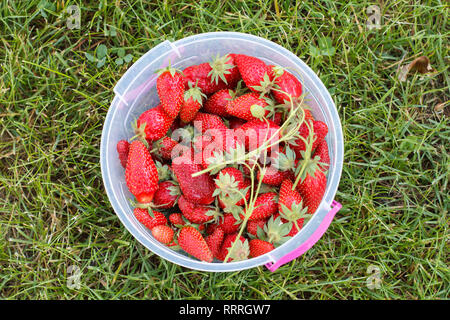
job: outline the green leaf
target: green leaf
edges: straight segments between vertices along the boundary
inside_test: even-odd
[[[321,55],[328,56],[332,56],[335,54],[336,50],[333,46],[332,43],[332,39],[328,37],[324,37],[326,38],[320,38],[318,42],[321,53]]]
[[[91,54],[87,52],[85,52],[85,55],[88,61],[93,62],[97,59]]]
[[[96,55],[98,59],[102,59],[102,58],[106,57],[107,53],[107,49],[106,45],[102,44],[98,46],[96,51]]]
[[[132,54],[128,54],[124,57],[124,61],[127,63],[131,62],[133,58],[133,55]]]
[[[106,61],[106,57],[101,58],[103,59],[98,60],[96,67],[97,65],[97,68],[101,68],[105,63]]]
[[[116,65],[122,65],[124,62],[122,58],[117,58],[115,61]]]
[[[108,34],[109,32],[109,36],[113,37],[117,36],[117,32],[115,27],[110,27]]]
[[[311,56],[315,57],[319,57],[321,55],[320,53],[320,49],[312,45],[310,45],[310,52]]]
[[[117,53],[118,57],[122,57],[123,58],[125,54],[125,50],[123,48],[119,48],[117,51]]]

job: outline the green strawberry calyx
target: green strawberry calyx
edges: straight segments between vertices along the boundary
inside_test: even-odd
[[[195,86],[193,86],[191,82],[188,83],[189,87],[189,89],[185,91],[184,96],[184,100],[187,101],[190,99],[202,105],[203,99],[207,97],[201,90],[197,85],[198,81],[197,79]]]
[[[212,68],[210,72],[208,74],[211,78],[212,82],[215,82],[216,86],[218,84],[219,78],[226,84],[228,84],[225,75],[231,73],[230,69],[235,68],[235,65],[227,63],[231,57],[227,54],[221,57],[218,53],[216,57],[210,64],[211,68]]]

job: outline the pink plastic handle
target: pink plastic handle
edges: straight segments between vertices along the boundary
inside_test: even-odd
[[[342,205],[336,201],[333,201],[331,205],[331,210],[327,214],[320,225],[308,239],[304,242],[296,249],[287,254],[274,263],[268,263],[265,265],[272,273],[276,270],[281,266],[289,262],[298,257],[310,249],[323,235],[328,228],[335,215],[342,207]]]

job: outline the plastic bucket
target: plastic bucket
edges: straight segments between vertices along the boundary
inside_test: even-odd
[[[273,271],[283,264],[290,261],[308,250],[323,235],[341,205],[334,200],[341,175],[343,160],[343,136],[340,120],[335,106],[328,91],[314,72],[298,57],[286,49],[268,40],[248,34],[231,32],[215,32],[195,35],[174,42],[166,41],[153,48],[131,66],[114,87],[115,97],[108,111],[102,132],[100,156],[102,176],[107,195],[115,212],[130,233],[142,244],[160,257],[182,266],[202,271],[223,272],[242,270],[264,265]],[[243,261],[224,263],[209,263],[200,261],[164,246],[153,238],[150,231],[137,221],[133,214],[133,209],[128,200],[134,198],[126,186],[123,169],[119,161],[116,150],[116,143],[122,139],[130,139],[133,135],[131,124],[141,113],[159,103],[159,99],[156,90],[156,70],[168,65],[169,61],[176,68],[183,69],[191,65],[209,61],[218,54],[222,55],[228,53],[239,53],[258,57],[268,63],[285,67],[302,81],[303,87],[315,118],[328,124],[329,132],[326,138],[329,146],[330,162],[327,187],[321,203],[315,214],[297,235],[281,246],[264,255]]]

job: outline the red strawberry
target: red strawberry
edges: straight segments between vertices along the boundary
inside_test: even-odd
[[[221,228],[226,234],[237,232],[240,226],[240,222],[230,213],[223,213],[223,218],[218,221],[220,222],[216,225]]]
[[[182,212],[183,216],[191,222],[197,224],[201,224],[215,220],[221,215],[214,207],[203,205],[189,201],[183,194],[179,199],[178,202],[179,207]]]
[[[129,150],[129,142],[125,140],[121,140],[117,143],[116,147],[118,154],[119,159],[121,164],[125,169],[126,167]]]
[[[299,192],[303,199],[303,206],[308,208],[308,213],[313,214],[317,209],[322,199],[325,192],[327,181],[326,177],[320,168],[317,159],[304,159],[299,162],[299,166],[305,165],[305,171],[298,177],[299,181],[296,187],[297,191]],[[306,164],[303,162],[307,162]]]
[[[328,127],[324,122],[320,121],[310,121],[309,119],[308,124],[305,121],[300,127],[299,132],[302,137],[309,141],[310,130],[311,124],[314,133],[312,146],[311,150],[315,150],[318,144],[324,139],[328,132]],[[299,138],[299,139],[295,140],[296,145],[292,145],[291,147],[296,153],[298,157],[301,157],[301,151],[306,151],[306,146],[303,140]]]
[[[164,138],[160,139],[156,145],[158,149],[158,151],[162,158],[166,160],[170,160],[172,155],[172,151],[174,147],[179,143],[171,138],[172,137],[165,136]]]
[[[236,188],[242,188],[244,185],[244,177],[242,172],[236,168],[232,167],[226,167],[220,171],[218,175],[215,180],[216,189],[220,189],[223,193],[227,194],[231,192],[235,191]]]
[[[246,121],[242,119],[234,117],[233,117],[228,121],[229,125],[229,128],[232,129],[237,129],[241,127]]]
[[[192,121],[195,117],[198,111],[202,106],[203,102],[203,98],[206,98],[206,95],[202,93],[202,91],[196,86],[192,87],[191,83],[189,83],[189,90],[185,91],[184,98],[184,102],[181,108],[180,113],[180,118],[182,122],[187,123]]]
[[[279,86],[271,91],[277,103],[282,104],[286,103],[290,101],[290,96],[293,100],[293,102],[298,101],[302,93],[302,86],[299,80],[292,74],[283,68],[279,67],[274,67],[273,69],[275,74],[275,78],[274,83]]]
[[[208,223],[206,229],[206,231],[205,229],[207,235],[211,235],[218,226],[218,224],[216,223]]]
[[[167,220],[165,216],[161,213],[157,211],[152,210],[153,217],[150,215],[147,209],[144,209],[138,207],[134,209],[133,213],[137,220],[150,230],[159,225],[163,225],[167,224]]]
[[[269,192],[261,194],[256,198],[253,211],[248,219],[249,221],[254,220],[264,219],[269,217],[273,214],[278,210],[277,198],[277,194],[273,192]],[[243,215],[240,219],[244,219]]]
[[[154,205],[161,209],[172,208],[175,204],[181,192],[178,186],[174,182],[170,181],[164,181],[159,183],[158,190],[155,192],[153,200]]]
[[[219,55],[210,63],[211,69],[209,76],[211,77],[212,82],[218,85],[221,81],[227,84],[227,88],[234,88],[238,82],[241,78],[239,71],[235,63],[234,59],[236,55],[234,54],[227,54],[221,57]]]
[[[305,219],[301,217],[308,213],[306,208],[304,209],[301,195],[296,189],[292,190],[293,184],[291,180],[285,179],[282,183],[280,189],[278,207],[279,212],[282,218],[283,222],[288,222],[288,221],[293,223],[291,230],[287,236],[294,236],[302,227]]]
[[[240,128],[235,130],[237,136],[239,137],[240,141],[245,141],[245,146],[247,150],[253,150],[261,146],[267,141],[271,144],[279,140],[280,136],[280,132],[276,133],[280,127],[268,119],[267,122],[263,120],[256,119],[243,124]],[[272,139],[269,138],[272,137]]]
[[[156,82],[157,92],[161,102],[162,107],[166,114],[173,119],[177,117],[184,102],[184,94],[185,88],[183,75],[176,70],[170,67],[161,69],[158,73],[158,77]]]
[[[165,136],[172,124],[173,119],[166,114],[160,104],[156,107],[148,110],[142,113],[137,120],[135,127],[135,132],[141,139],[146,139],[150,141],[155,141]]]
[[[271,186],[277,186],[281,185],[282,181],[289,175],[290,171],[283,171],[279,170],[273,166],[267,166],[266,169],[265,173],[261,182]],[[261,178],[261,171],[258,171],[257,175],[257,179],[260,180]]]
[[[242,172],[236,168],[230,167],[226,167],[220,171],[215,180],[216,185],[216,189],[214,195],[219,195],[219,203],[222,209],[231,205],[241,206],[245,204],[245,201],[249,199],[250,195],[250,179],[245,179]],[[245,195],[245,199],[243,198],[244,190],[247,189]]]
[[[126,183],[130,191],[136,198],[139,203],[147,203],[151,202],[158,187],[158,174],[157,169],[149,152],[145,145],[137,139],[131,143],[125,173]]]
[[[252,220],[247,222],[247,232],[252,235],[256,237],[258,228],[264,229],[263,228],[267,221],[267,219],[260,219],[258,220]]]
[[[237,66],[244,82],[249,89],[255,92],[260,91],[254,88],[256,86],[261,86],[261,84],[264,80],[264,75],[267,74],[268,76],[268,66],[261,60],[255,57],[245,55],[241,54],[237,54],[234,58],[235,63]]]
[[[248,93],[241,96],[233,100],[230,100],[226,107],[226,112],[230,115],[249,121],[252,120],[257,119],[252,112],[252,106],[257,105],[263,108],[265,108],[268,104],[264,98],[260,98],[258,93],[251,92],[253,93]],[[263,115],[267,115],[269,112],[267,109]]]
[[[276,124],[280,126],[283,121],[283,113],[281,112],[275,112],[272,116],[268,118],[268,119],[272,121]]]
[[[258,239],[252,239],[254,240],[250,240],[249,244],[250,250],[250,257],[256,257],[267,253],[275,249],[274,245],[266,241]]]
[[[314,153],[314,157],[318,156],[321,163],[325,163],[323,165],[319,164],[320,169],[324,172],[329,169],[330,160],[328,148],[328,145],[325,139],[322,139],[317,146]]]
[[[226,131],[228,129],[223,121],[219,116],[211,114],[206,113],[198,112],[196,116],[193,120],[194,124],[194,126],[199,132],[204,133],[208,130],[217,130],[221,131],[225,130]]]
[[[213,258],[213,255],[201,233],[198,230],[191,226],[186,226],[181,229],[178,236],[178,243],[181,248],[189,254],[202,261],[212,262]]]
[[[216,59],[210,63],[204,63],[197,65],[191,66],[183,70],[184,75],[186,76],[185,83],[186,89],[189,83],[195,84],[196,83],[203,93],[210,95],[220,90],[234,87],[240,78],[239,70],[234,65],[234,54],[230,54]]]
[[[186,156],[176,157],[172,162],[172,168],[184,196],[190,201],[192,201],[198,204],[211,204],[214,200],[213,193],[215,189],[215,185],[212,177],[207,173],[202,174],[195,177],[191,176],[203,170],[202,165],[194,162],[194,160]]]
[[[169,244],[172,242],[174,235],[174,231],[170,226],[166,225],[159,225],[155,227],[150,231],[155,239],[164,244]]]
[[[210,235],[205,238],[206,242],[212,253],[214,257],[219,253],[225,234],[223,230],[219,227],[217,227]]]
[[[211,79],[208,75],[212,69],[209,63],[202,63],[202,64],[190,66],[183,70],[183,73],[186,77],[184,81],[186,89],[187,87],[188,89],[189,83],[196,84],[202,91],[205,95],[210,95],[217,91],[227,88],[227,85],[222,81],[217,84],[213,83]]]
[[[178,227],[186,224],[185,220],[183,219],[183,215],[180,213],[171,213],[169,216],[169,220],[172,224],[173,226]]]
[[[216,92],[211,96],[207,99],[204,105],[204,111],[213,114],[223,117],[229,116],[226,110],[226,106],[234,97],[234,92],[230,89],[223,89]]]
[[[216,258],[219,260],[224,261],[232,247],[233,247],[232,251],[229,256],[226,262],[235,261],[239,261],[247,259],[250,253],[248,245],[248,241],[242,235],[238,240],[237,237],[238,233],[234,233],[226,235],[223,241],[222,245]]]

